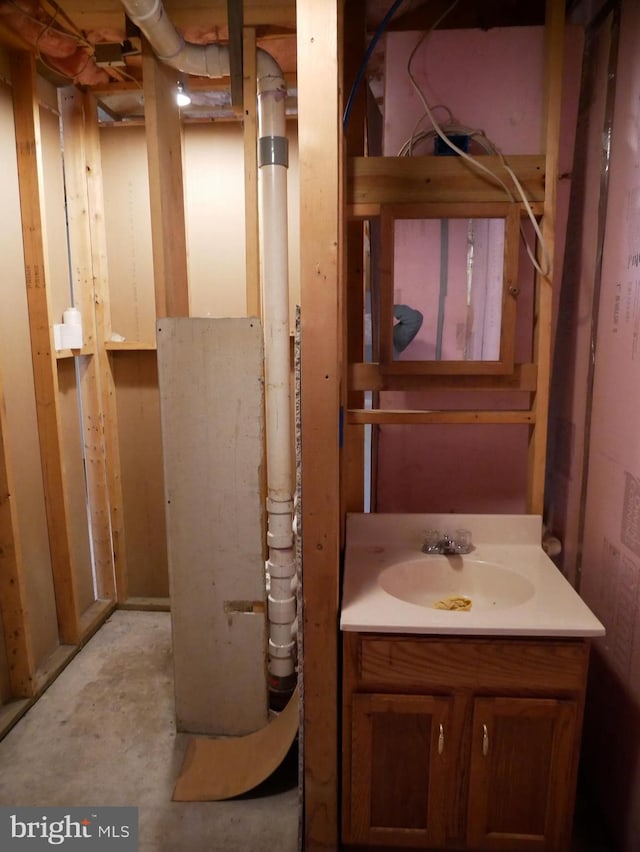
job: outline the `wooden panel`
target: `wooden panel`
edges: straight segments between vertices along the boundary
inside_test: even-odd
[[[126,597],[166,597],[169,593],[167,565],[160,418],[160,406],[155,352],[113,352],[113,379],[115,387],[124,525],[126,529]]]
[[[172,616],[177,725],[179,730],[211,734],[242,735],[263,727],[267,721],[265,584],[264,579],[264,415],[262,329],[256,319],[167,319],[158,321],[158,359],[160,380]]]
[[[62,323],[62,312],[72,304],[67,243],[67,231],[65,213],[65,190],[62,166],[62,156],[60,140],[60,124],[58,115],[40,106],[39,112],[42,152],[43,195],[44,203],[43,209],[49,272],[48,286],[49,292],[49,302],[52,322]]]
[[[0,82],[0,161],[3,165],[2,186],[2,203],[0,207],[0,278],[3,282],[0,318],[0,368],[2,372],[6,421],[3,427],[6,451],[12,470],[19,471],[11,487],[17,527],[15,537],[21,549],[24,567],[24,596],[29,602],[30,624],[37,625],[37,629],[30,628],[29,639],[33,646],[34,666],[48,657],[58,644],[58,634],[40,457],[33,372],[31,358],[24,262],[20,221],[20,204],[17,174],[15,136],[10,89]]]
[[[373,204],[427,202],[505,202],[505,190],[481,173],[469,168],[463,161],[455,157],[350,157],[348,165],[347,202],[351,204]],[[545,196],[545,158],[538,155],[518,155],[508,157],[509,163],[532,201],[543,201]],[[489,168],[509,180],[497,157],[477,156]]]
[[[578,749],[577,735],[578,707],[576,702],[538,699],[502,698],[476,699],[474,704],[468,820],[468,839],[471,847],[512,852],[523,850],[563,850],[568,848]]]
[[[443,845],[446,832],[446,810],[448,751],[445,746],[449,725],[451,699],[423,696],[355,694],[352,699],[350,823],[347,827],[345,841],[359,843],[398,844],[423,848]]]
[[[176,70],[158,60],[143,37],[143,69],[146,135],[148,162],[156,316],[189,316],[189,304],[182,162],[182,136],[179,110],[176,100]]]
[[[88,521],[85,470],[80,422],[79,399],[76,380],[75,359],[58,361],[58,381],[59,391],[58,402],[62,435],[61,448],[63,455],[63,462],[67,484],[67,495],[69,538],[77,599],[78,613],[82,613],[95,601],[91,548]]]
[[[249,280],[250,247],[245,229],[249,227],[249,219],[245,220],[244,209],[249,203],[243,192],[244,153],[242,128],[237,124],[214,124],[190,125],[184,128],[185,190],[191,315],[203,317],[238,317],[246,315]],[[256,242],[253,251],[254,275],[258,274],[259,265]],[[257,207],[253,207],[255,226],[257,230]],[[259,287],[258,279],[253,277],[253,287]],[[253,187],[257,197],[257,183]],[[245,244],[248,251],[245,259]]]
[[[48,285],[49,272],[44,215],[44,184],[38,106],[36,100],[35,59],[30,55],[15,53],[11,65],[14,92],[14,114],[21,206],[21,214],[31,341],[41,458],[45,488],[45,498],[59,630],[62,642],[73,644],[79,640],[78,610],[68,524],[68,510],[60,441],[61,427],[57,405],[58,390],[55,359],[52,355]]]
[[[34,690],[33,683],[34,663],[32,645],[29,632],[26,592],[24,580],[24,565],[16,515],[16,505],[14,493],[14,478],[7,460],[5,440],[6,426],[5,403],[2,384],[0,380],[0,611],[2,618],[2,631],[4,643],[0,651],[0,704],[11,698],[32,696]]]
[[[359,683],[369,689],[382,686],[432,690],[462,687],[486,691],[499,690],[504,691],[516,687],[522,693],[522,672],[525,667],[527,688],[533,691],[580,691],[584,689],[589,649],[588,643],[582,640],[568,641],[507,640],[454,640],[377,638],[362,636],[360,640]]]
[[[104,207],[104,223],[106,230],[106,256],[108,260],[109,312],[104,318],[104,340],[108,340],[113,331],[132,342],[155,342],[155,304],[149,199],[149,188],[144,127],[122,128],[117,134],[105,129],[100,132],[100,165],[92,174],[95,183],[101,176]]]
[[[301,0],[297,4],[300,189],[300,261],[302,340],[302,455],[304,602],[304,703],[305,755],[304,780],[305,811],[304,848],[309,851],[338,848],[338,724],[337,629],[340,545],[339,433],[340,371],[338,294],[341,263],[338,247],[342,244],[340,212],[342,201],[342,162],[338,124],[340,115],[342,3]]]

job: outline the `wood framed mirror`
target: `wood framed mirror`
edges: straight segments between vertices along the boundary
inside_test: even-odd
[[[431,203],[382,205],[380,212],[380,238],[379,359],[386,372],[401,375],[495,375],[513,373],[516,329],[520,211],[518,203]],[[418,331],[401,328],[407,319],[411,322],[418,317]]]

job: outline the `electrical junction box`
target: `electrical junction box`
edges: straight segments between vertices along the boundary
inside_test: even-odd
[[[436,135],[434,141],[434,155],[451,156],[460,156],[438,135]],[[447,134],[447,138],[450,139],[453,144],[465,153],[468,153],[469,145],[469,136],[464,134]]]

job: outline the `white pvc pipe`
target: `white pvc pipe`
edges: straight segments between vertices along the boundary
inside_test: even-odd
[[[285,121],[286,84],[279,66],[267,52],[258,49],[257,64],[259,147],[259,200],[261,279],[264,321],[265,372],[266,393],[267,499],[269,560],[266,567],[270,577],[268,607],[270,620],[269,665],[272,686],[287,685],[294,676],[295,660],[295,598],[292,593],[292,581],[295,575],[295,555],[293,543],[292,450],[290,394],[287,210],[287,147]],[[167,15],[161,0],[120,0],[129,17],[142,31],[160,60],[185,73],[213,78],[227,76],[230,71],[228,48],[224,45],[195,45],[186,43]]]

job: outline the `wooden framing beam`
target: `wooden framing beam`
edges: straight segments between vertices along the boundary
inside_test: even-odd
[[[552,292],[555,239],[556,206],[564,41],[564,3],[560,0],[547,0],[545,32],[545,90],[546,120],[544,126],[546,189],[544,201],[544,213],[541,226],[543,240],[546,248],[546,260],[540,246],[538,252],[538,261],[543,267],[547,260],[549,264],[548,275],[536,274],[536,303],[534,337],[534,360],[538,365],[537,385],[532,408],[535,418],[535,425],[530,432],[527,504],[527,511],[536,514],[542,514],[544,507],[544,494],[551,364],[552,308],[553,296]]]
[[[389,391],[451,390],[510,391],[530,392],[535,390],[537,385],[537,368],[535,364],[515,364],[513,373],[506,375],[481,376],[465,375],[440,375],[410,374],[393,371],[393,365],[382,365],[378,363],[355,363],[350,365],[348,373],[349,386],[354,390]]]
[[[121,602],[128,599],[128,572],[120,455],[118,435],[118,417],[113,367],[107,344],[111,331],[109,298],[106,235],[98,118],[95,97],[90,93],[83,93],[84,130],[84,145],[89,223],[91,234],[91,258],[95,306],[96,352],[98,363],[102,418],[101,424],[103,435],[108,490],[112,548],[117,600]]]
[[[29,698],[35,694],[34,678],[35,668],[34,657],[29,634],[29,616],[24,581],[24,569],[20,543],[18,523],[15,514],[13,477],[5,446],[6,427],[4,397],[0,375],[0,609],[12,697]]]
[[[246,275],[246,307],[247,315],[261,317],[260,268],[259,249],[257,140],[258,133],[257,118],[257,61],[255,28],[244,28],[243,33],[243,115],[245,199],[245,253]]]
[[[230,85],[232,106],[241,111],[243,104],[244,96],[243,73],[243,45],[244,41],[243,26],[243,3],[236,0],[227,0],[227,10],[229,37]]]
[[[468,424],[472,425],[485,424],[532,424],[535,420],[535,415],[528,410],[497,410],[493,411],[485,410],[472,411],[466,410],[404,410],[382,409],[362,409],[347,411],[347,422],[354,424],[374,423],[379,424]]]
[[[49,301],[48,264],[44,215],[44,192],[37,80],[34,56],[24,52],[12,52],[11,57],[11,73],[13,85],[14,112],[26,282],[37,415],[46,509],[60,640],[66,644],[76,644],[80,638],[80,630],[72,546],[69,540],[68,505],[62,460],[61,426],[58,405],[58,379],[55,355],[53,351]]]
[[[184,201],[182,173],[182,134],[179,111],[175,97],[177,71],[158,61],[147,42],[143,38],[143,71],[150,200],[154,277],[157,317],[189,315],[189,304]]]
[[[475,170],[462,159],[455,157],[432,157],[353,157],[348,160],[347,203],[357,205],[365,204],[416,203],[424,202],[441,203],[504,202],[508,200],[504,189],[482,172]],[[507,158],[508,162],[532,201],[545,201],[545,157],[536,155],[514,155]],[[510,187],[511,179],[503,167],[499,158],[491,156],[478,156],[477,159],[502,178]]]
[[[365,245],[364,222],[353,220],[346,223],[346,236],[343,307],[346,357],[344,367],[350,362],[364,359],[365,266]],[[358,512],[364,509],[365,460],[364,456],[365,430],[359,425],[345,424],[341,471],[341,482],[342,508],[344,512]],[[366,3],[362,0],[352,0],[349,6],[349,13],[345,18],[344,51],[344,91],[348,92],[356,79],[361,59],[366,49]],[[366,86],[362,84],[352,100],[348,123],[344,130],[347,154],[353,156],[361,156],[364,152],[366,101]],[[343,408],[364,408],[364,397],[361,390],[351,387],[343,375]]]
[[[75,86],[61,90],[60,100],[64,140],[65,183],[71,268],[75,303],[82,313],[85,344],[94,351],[99,344],[96,328],[92,238],[87,181],[87,157],[85,147],[85,127],[84,96]],[[79,374],[82,405],[82,429],[84,442],[85,468],[92,538],[92,550],[99,599],[115,600],[116,595],[111,536],[108,485],[103,438],[99,366],[99,359],[94,355],[82,356]]]
[[[339,419],[341,371],[338,344],[340,333],[339,297],[342,188],[341,142],[339,128],[342,80],[341,67],[342,3],[337,0],[298,0],[298,50],[301,283],[302,441],[304,648],[304,847],[307,852],[339,849],[338,812],[339,765],[338,760],[338,615],[340,540],[340,476]]]
[[[165,7],[170,18],[179,29],[189,26],[212,27],[227,27],[227,0],[168,0],[164,0]],[[103,0],[99,3],[89,3],[84,0],[61,0],[60,4],[78,27],[83,30],[110,28],[119,30],[124,34],[124,13],[119,0]],[[266,26],[295,29],[296,23],[296,0],[244,0],[244,22],[248,27]]]

